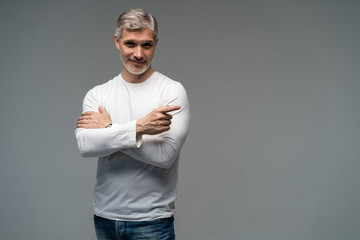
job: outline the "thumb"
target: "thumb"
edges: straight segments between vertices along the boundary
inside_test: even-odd
[[[104,113],[107,111],[101,106],[99,106],[98,109],[100,113]]]

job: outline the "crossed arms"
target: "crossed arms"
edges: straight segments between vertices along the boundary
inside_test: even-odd
[[[163,168],[170,168],[176,159],[185,140],[188,132],[190,116],[187,97],[184,89],[182,94],[175,97],[174,101],[170,101],[169,104],[155,109],[142,118],[122,124],[113,123],[107,111],[101,106],[89,108],[84,107],[85,111],[81,115],[77,122],[76,136],[81,155],[84,157],[103,157],[119,151],[130,156],[135,160]],[[111,123],[112,127],[104,128]]]
[[[169,112],[181,109],[181,107],[176,105],[172,106],[166,105],[168,106],[162,106],[156,109],[151,112],[146,116],[136,121],[136,139],[140,139],[144,134],[150,135],[154,135],[170,130],[172,116]],[[99,106],[98,108],[99,112],[91,111],[86,112],[82,113],[76,124],[77,128],[93,129],[104,128],[109,125],[113,123],[107,111],[103,107]]]

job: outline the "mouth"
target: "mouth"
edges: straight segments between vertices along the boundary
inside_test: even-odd
[[[144,64],[147,62],[145,61],[141,61],[130,59],[128,60],[136,64]]]

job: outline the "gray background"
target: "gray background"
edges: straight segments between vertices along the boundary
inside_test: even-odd
[[[83,97],[89,89],[110,79],[121,71],[119,57],[112,38],[116,19],[123,10],[132,7],[142,7],[155,15],[159,21],[160,39],[154,62],[155,69],[183,83],[188,92],[191,104],[192,118],[190,134],[182,152],[180,167],[176,222],[177,239],[212,240],[218,239],[273,240],[360,239],[360,147],[360,118],[359,41],[360,5],[358,1],[220,1],[95,1],[4,1],[0,3],[1,44],[0,67],[1,86],[0,91],[1,122],[0,167],[0,239],[95,239],[92,223],[92,189],[95,182],[96,159],[84,159],[79,156],[74,134],[76,120],[80,113]]]

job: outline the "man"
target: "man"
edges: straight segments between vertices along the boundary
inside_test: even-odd
[[[116,48],[120,51],[120,56],[122,64],[122,72],[113,79],[90,90],[86,95],[83,102],[83,112],[77,122],[76,136],[81,155],[85,157],[98,157],[97,182],[94,189],[94,221],[97,239],[175,239],[173,220],[175,206],[178,165],[180,150],[188,134],[190,116],[189,107],[186,91],[180,83],[172,80],[153,69],[151,63],[158,41],[157,32],[157,22],[153,16],[141,9],[129,9],[119,16],[114,36]]]

